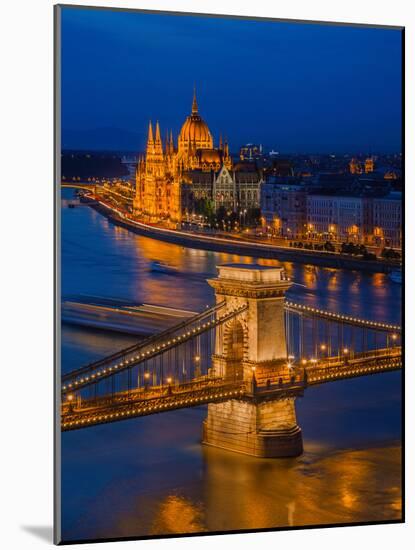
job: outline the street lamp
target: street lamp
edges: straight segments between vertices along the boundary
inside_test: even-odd
[[[73,405],[74,395],[72,394],[68,394],[67,396],[67,400],[69,404],[68,408],[69,412],[72,412],[73,410]]]
[[[200,363],[201,359],[200,355],[196,355],[194,356],[195,370],[195,377],[197,378],[201,376],[201,372]]]

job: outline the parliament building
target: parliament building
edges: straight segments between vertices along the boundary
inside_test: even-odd
[[[134,202],[134,213],[147,221],[157,222],[162,220],[176,224],[180,223],[185,217],[194,211],[196,203],[202,199],[212,201],[216,210],[222,206],[235,212],[245,209],[259,208],[260,198],[261,175],[253,163],[240,163],[234,164],[230,155],[228,143],[220,138],[218,147],[214,147],[214,139],[205,121],[200,117],[195,92],[194,94],[191,113],[186,119],[175,144],[171,131],[162,141],[159,123],[154,128],[150,121],[145,155],[139,158],[136,171],[136,192]]]

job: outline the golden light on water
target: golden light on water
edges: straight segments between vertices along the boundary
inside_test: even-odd
[[[205,530],[202,523],[202,513],[200,507],[183,497],[174,495],[169,495],[160,504],[155,516],[152,527],[151,526],[150,534],[188,533],[193,533],[200,532]]]

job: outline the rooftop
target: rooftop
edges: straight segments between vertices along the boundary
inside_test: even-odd
[[[286,276],[284,268],[279,266],[266,266],[255,264],[231,263],[231,264],[218,265],[219,277],[220,280],[226,280],[232,283],[236,281],[251,285],[276,285],[276,287],[286,286],[290,286],[289,280]]]
[[[230,263],[226,264],[221,264],[216,267],[221,268],[223,267],[226,268],[242,269],[246,269],[259,271],[276,270],[283,270],[283,267],[279,266],[268,266],[262,265],[255,263],[248,264],[246,263]]]

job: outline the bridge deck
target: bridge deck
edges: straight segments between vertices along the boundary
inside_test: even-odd
[[[402,369],[401,347],[358,354],[353,358],[330,357],[314,366],[309,366],[303,369],[304,377],[299,381],[297,376],[293,383],[285,383],[272,386],[259,386],[253,389],[252,384],[242,381],[229,381],[218,378],[205,377],[183,385],[177,386],[134,389],[129,392],[120,392],[98,398],[84,400],[78,407],[67,402],[62,405],[61,414],[61,430],[67,431],[163,412],[206,404],[247,397],[277,399],[290,392],[302,392],[305,387],[334,381]]]
[[[402,368],[402,355],[400,346],[395,348],[357,354],[355,358],[346,361],[340,361],[336,358],[332,358],[313,367],[307,368],[307,385],[315,385],[330,382],[338,380],[375,374],[387,371],[398,370]]]
[[[145,397],[142,390],[130,392],[124,392],[101,400],[84,403],[78,410],[75,406],[72,411],[66,403],[62,409],[61,427],[62,431],[74,430],[100,424],[112,422],[169,411],[181,408],[185,408],[242,397],[246,392],[245,382],[229,382],[210,380],[202,383],[189,384],[187,388],[174,389],[171,394],[167,387],[158,392],[149,392],[149,396]]]

